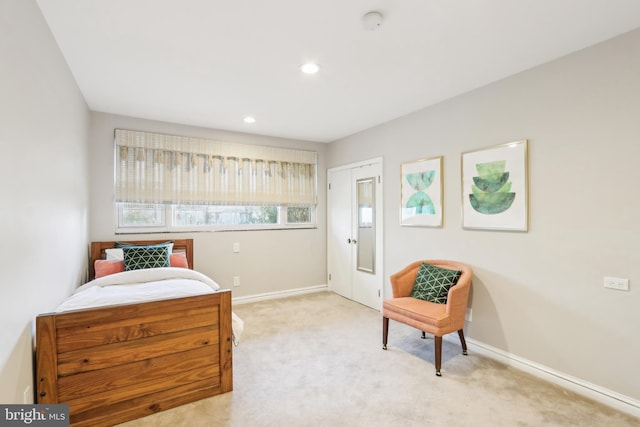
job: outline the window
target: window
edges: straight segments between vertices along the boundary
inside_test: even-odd
[[[238,144],[133,131],[115,130],[115,167],[117,232],[202,230],[213,229],[247,229],[315,227],[315,218],[317,177],[316,173],[317,153],[308,151]]]
[[[152,204],[137,204],[124,203],[119,204],[118,215],[118,224],[122,227],[157,227],[165,225],[164,212],[162,205]]]
[[[258,229],[281,228],[307,228],[315,225],[315,210],[310,207],[247,206],[190,205],[117,203],[118,221],[118,231],[122,233],[148,230],[163,231],[178,231],[212,229]]]
[[[312,213],[310,207],[288,207],[287,210],[287,224],[312,224]]]
[[[278,206],[222,206],[190,205],[177,205],[172,208],[174,213],[172,217],[176,226],[230,226],[245,225],[274,224],[278,223]]]

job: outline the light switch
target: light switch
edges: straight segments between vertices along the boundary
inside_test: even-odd
[[[604,282],[603,284],[605,288],[628,291],[629,289],[629,279],[625,278],[608,277],[604,277]]]

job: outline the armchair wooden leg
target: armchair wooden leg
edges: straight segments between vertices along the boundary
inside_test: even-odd
[[[426,333],[423,331],[422,330],[421,339],[426,339]]]
[[[389,318],[385,317],[383,317],[383,326],[382,331],[383,337],[382,335],[383,345],[383,350],[387,350],[388,331],[389,323]]]
[[[467,355],[468,354],[467,351],[466,340],[465,342],[464,334],[462,329],[461,329],[457,331],[460,339],[463,351],[463,355]]]
[[[441,376],[441,366],[442,344],[442,336],[435,336],[435,362],[436,374],[437,376]]]

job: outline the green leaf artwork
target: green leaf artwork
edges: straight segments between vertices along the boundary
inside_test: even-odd
[[[435,215],[435,207],[432,200],[427,193],[423,192],[433,183],[435,176],[435,170],[427,170],[429,171],[407,174],[406,179],[409,184],[416,192],[409,199],[406,204],[406,208],[414,209],[416,215]]]
[[[506,160],[500,160],[491,162],[475,164],[478,176],[473,177],[472,194],[469,194],[470,203],[474,210],[483,214],[495,214],[503,212],[509,209],[515,200],[516,193],[510,191],[512,184],[509,180],[509,172],[505,172]]]
[[[407,202],[406,207],[409,208],[414,208],[417,215],[435,215],[435,208],[433,203],[430,197],[425,193],[420,191],[412,195]]]
[[[477,176],[473,177],[473,180],[476,186],[482,191],[489,193],[493,193],[497,191],[503,187],[508,181],[509,176],[509,172],[500,174],[488,175],[483,177]]]
[[[431,170],[423,172],[407,174],[406,177],[407,181],[412,188],[417,191],[422,191],[429,187],[432,183],[434,179],[435,175],[435,170]]]

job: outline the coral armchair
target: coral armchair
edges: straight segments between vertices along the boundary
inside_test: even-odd
[[[460,339],[464,355],[468,354],[463,329],[467,305],[473,272],[471,268],[464,264],[459,262],[443,260],[427,260],[423,261],[416,261],[390,277],[393,298],[383,301],[383,350],[387,349],[389,318],[416,328],[422,331],[422,338],[425,338],[425,331],[435,336],[435,361],[436,375],[440,376],[442,345],[442,337],[449,333],[457,331]],[[423,263],[449,270],[461,271],[461,273],[456,284],[449,288],[445,305],[411,297],[418,272]]]

